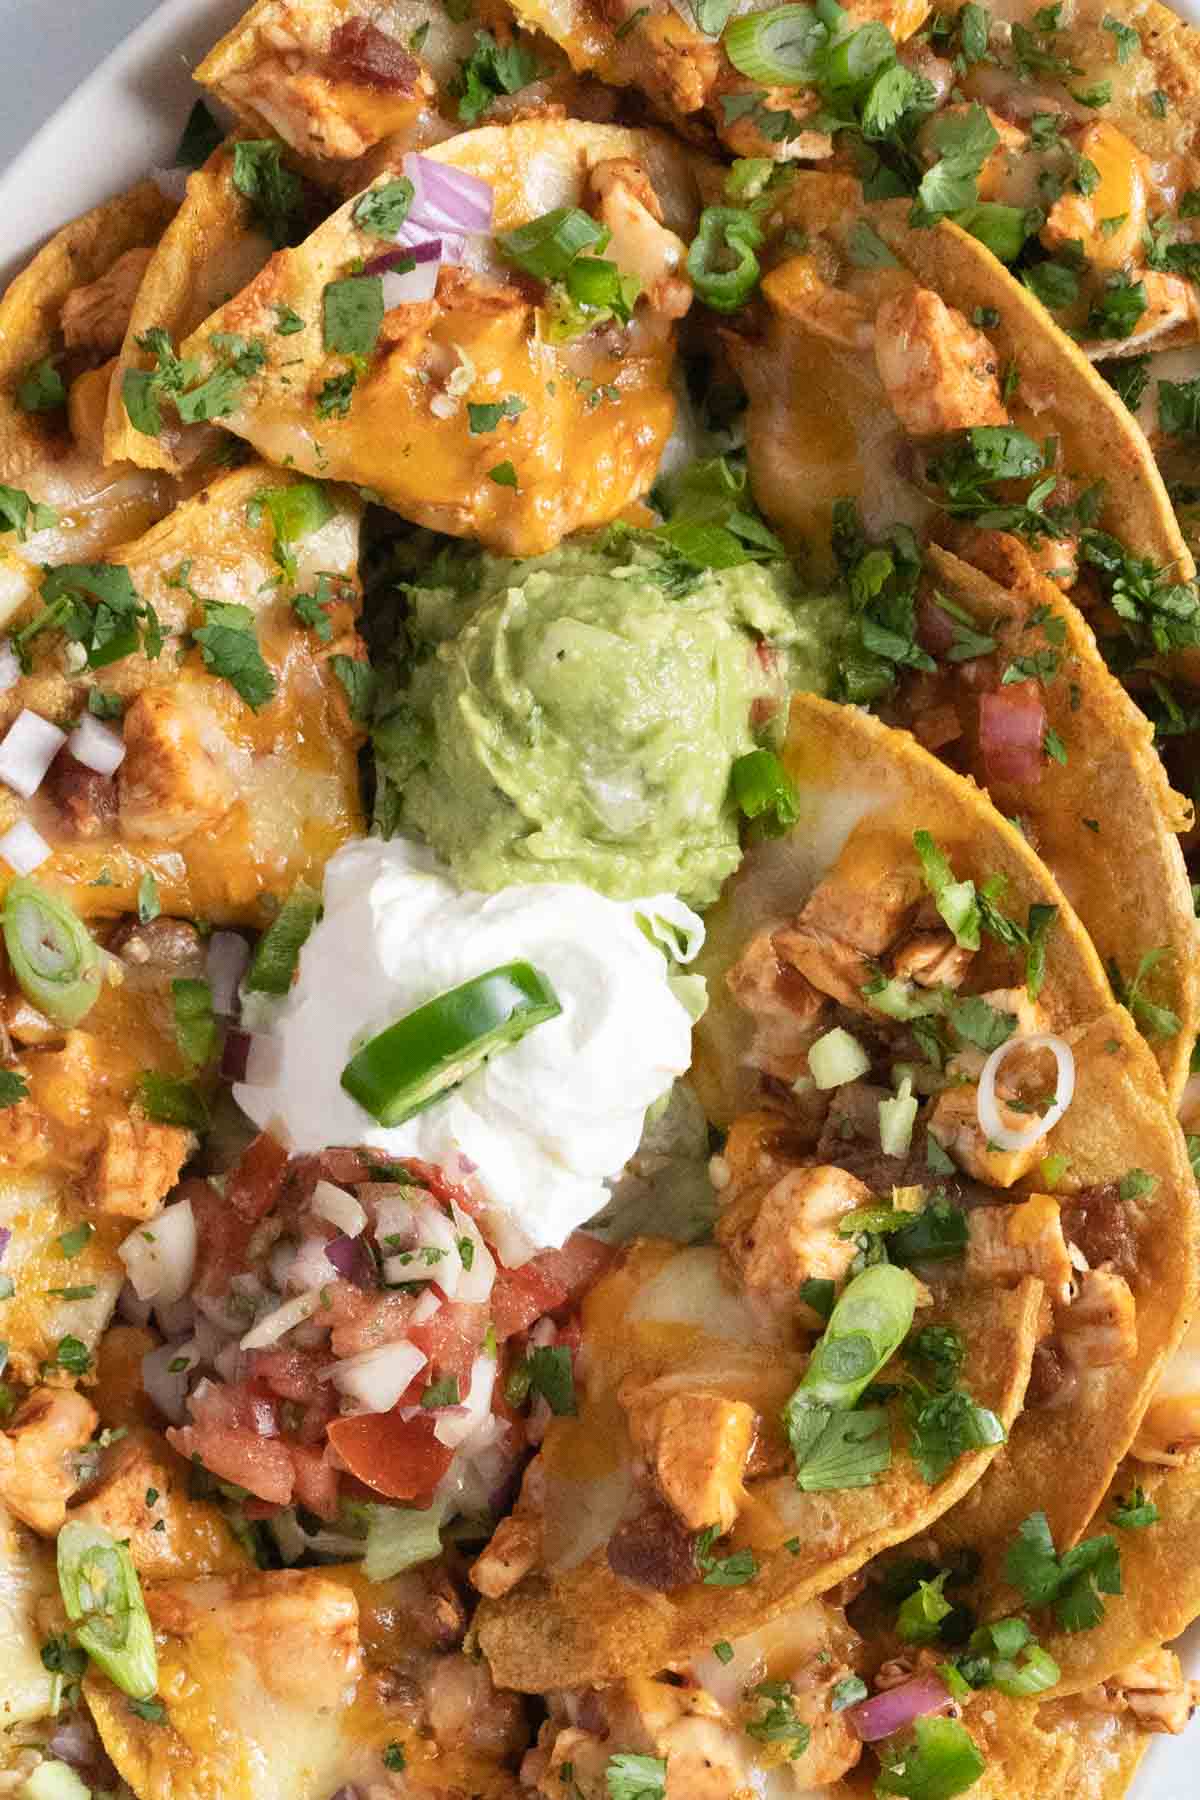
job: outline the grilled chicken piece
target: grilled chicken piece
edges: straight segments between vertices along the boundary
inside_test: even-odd
[[[979,1121],[977,1109],[978,1086],[971,1083],[946,1089],[935,1099],[928,1121],[929,1132],[964,1171],[991,1187],[1008,1188],[1035,1166],[1044,1153],[1044,1143],[1040,1141],[1020,1150],[989,1149],[987,1137]],[[1002,1105],[999,1115],[1017,1129],[1028,1124],[1028,1119],[1015,1113],[1007,1116]]]
[[[487,1546],[471,1567],[470,1578],[477,1591],[489,1598],[498,1599],[515,1587],[538,1563],[541,1553],[540,1529],[535,1518],[529,1515],[510,1515],[501,1521]]]
[[[65,300],[60,318],[61,329],[68,350],[89,350],[107,358],[116,354],[121,348],[138,291],[154,252],[147,248],[135,248],[126,252],[101,276],[89,285],[74,289]]]
[[[797,922],[802,929],[827,933],[854,947],[864,956],[877,957],[890,947],[907,925],[925,890],[917,867],[898,854],[897,838],[891,833],[864,828],[855,831],[806,903]]]
[[[905,431],[915,437],[931,437],[970,427],[1008,424],[1009,416],[1001,398],[999,362],[994,346],[956,309],[948,306],[933,291],[915,286],[884,300],[876,315],[874,341],[876,365],[890,405]]]
[[[1049,1195],[1035,1194],[1017,1205],[978,1206],[968,1214],[967,1276],[983,1285],[1015,1285],[1028,1274],[1041,1278],[1053,1303],[1064,1306],[1069,1300],[1074,1272],[1063,1233],[1059,1202]]]
[[[87,1198],[97,1210],[138,1220],[150,1219],[175,1183],[194,1140],[187,1129],[153,1122],[137,1114],[110,1117],[105,1123],[103,1138],[87,1175]]]
[[[791,1084],[802,1071],[818,1022],[829,1000],[779,956],[774,941],[774,927],[766,927],[756,933],[737,962],[727,971],[726,983],[738,1005],[754,1017],[757,1030],[746,1059],[750,1065]]]
[[[131,1430],[103,1451],[99,1471],[81,1490],[70,1508],[70,1517],[107,1528],[115,1537],[128,1543],[135,1566],[143,1578],[153,1580],[235,1572],[246,1567],[247,1559],[215,1504],[188,1497],[189,1466],[171,1452],[159,1434],[145,1428]]]
[[[522,1697],[514,1692],[496,1690],[487,1663],[456,1655],[444,1655],[434,1659],[426,1683],[425,1699],[429,1725],[440,1749],[466,1751],[497,1760],[523,1748],[528,1741]]]
[[[66,1504],[78,1485],[71,1457],[88,1443],[99,1420],[91,1404],[75,1390],[39,1388],[33,1390],[0,1436],[0,1499],[16,1517],[45,1536],[54,1536],[66,1519]]]
[[[848,1212],[873,1204],[872,1192],[854,1176],[835,1166],[794,1168],[774,1183],[763,1197],[751,1192],[722,1212],[715,1233],[733,1278],[767,1311],[810,1323],[798,1292],[805,1279],[842,1280],[856,1252],[853,1238],[839,1236],[838,1223]]]
[[[646,170],[635,159],[623,157],[601,161],[589,171],[585,202],[596,218],[612,235],[605,253],[625,272],[636,276],[655,311],[671,319],[682,318],[690,308],[693,288],[683,271],[687,255],[687,245],[663,224],[662,208]]]
[[[892,960],[892,973],[896,979],[913,981],[916,985],[927,988],[949,987],[955,990],[960,986],[970,966],[973,952],[957,944],[952,933],[944,929],[915,930],[896,952]]]
[[[1183,1731],[1200,1699],[1200,1682],[1185,1679],[1178,1655],[1165,1647],[1159,1647],[1116,1672],[1103,1683],[1079,1694],[1082,1703],[1097,1710],[1116,1714],[1131,1712],[1142,1731],[1177,1734]]]
[[[1128,1282],[1120,1275],[1104,1267],[1085,1272],[1081,1277],[1078,1295],[1060,1317],[1059,1330],[1064,1351],[1069,1361],[1079,1368],[1104,1367],[1133,1358],[1137,1352],[1136,1304]]]
[[[127,752],[118,776],[121,829],[131,838],[170,844],[180,843],[198,831],[215,825],[230,809],[238,796],[232,771],[202,738],[201,723],[193,711],[164,692],[149,689],[138,696],[125,714],[124,737]]]
[[[681,1390],[660,1382],[641,1387],[623,1382],[619,1395],[635,1445],[649,1463],[661,1494],[686,1526],[697,1531],[716,1524],[720,1536],[731,1530],[742,1500],[742,1480],[754,1436],[755,1418],[753,1407],[712,1392]]]

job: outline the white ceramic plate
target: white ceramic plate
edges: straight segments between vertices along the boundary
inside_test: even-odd
[[[196,92],[189,73],[216,40],[247,8],[249,0],[165,0],[164,4],[108,58],[38,132],[0,180],[0,281],[7,281],[40,243],[63,223],[142,179],[151,167],[169,165]],[[1159,1737],[1151,1747],[1129,1800],[1196,1800],[1200,1792],[1200,1719],[1191,1733],[1177,1739]],[[1200,1678],[1200,1624],[1185,1638],[1189,1671]],[[1200,13],[1200,0],[1186,0],[1177,9],[1193,17]]]

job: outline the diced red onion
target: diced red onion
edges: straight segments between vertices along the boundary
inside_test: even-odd
[[[0,692],[6,692],[16,685],[22,674],[20,662],[14,649],[8,641],[2,641],[0,645]]]
[[[342,1233],[324,1244],[324,1253],[328,1262],[339,1275],[361,1289],[371,1289],[377,1286],[376,1264],[363,1237],[353,1238]]]
[[[437,1411],[434,1436],[448,1448],[457,1449],[467,1443],[489,1419],[497,1369],[496,1358],[482,1353],[473,1362],[469,1387],[462,1404]]]
[[[1044,769],[1043,748],[1047,725],[1046,711],[1036,682],[1028,681],[1006,686],[980,697],[980,744],[988,781],[1032,785],[1039,781]]]
[[[382,276],[382,289],[385,312],[401,306],[422,303],[433,298],[436,292],[439,275],[439,265],[435,262],[417,263],[414,268],[403,272],[389,271]]]
[[[331,1800],[361,1800],[360,1790],[356,1787],[349,1785],[343,1785],[331,1796]]]
[[[104,776],[112,776],[125,759],[126,748],[122,735],[89,713],[85,713],[67,740],[68,752],[82,765]]]
[[[53,848],[28,820],[18,820],[0,839],[0,857],[19,875],[24,876],[30,874],[53,855]]]
[[[431,262],[441,263],[444,244],[440,238],[424,238],[419,241],[403,245],[373,259],[365,265],[364,274],[408,273],[408,264],[413,261],[419,265]]]
[[[491,232],[494,215],[494,193],[490,184],[467,172],[410,151],[403,159],[403,173],[413,183],[414,197],[405,222],[408,227],[419,224],[432,234],[449,233]]]
[[[157,1323],[165,1338],[175,1340],[191,1336],[196,1323],[196,1307],[190,1297],[186,1295],[171,1302],[156,1300],[153,1309]]]
[[[194,1275],[197,1247],[197,1229],[190,1199],[183,1199],[168,1207],[156,1218],[138,1226],[120,1245],[118,1251],[138,1298],[169,1306],[188,1293]]]
[[[12,1228],[0,1227],[0,1263],[2,1263],[9,1247],[12,1237]]]
[[[953,646],[955,634],[955,624],[950,614],[928,596],[922,596],[917,605],[917,638],[921,646],[935,657],[944,656]]]
[[[272,1085],[280,1077],[282,1066],[282,1049],[278,1039],[264,1034],[232,1030],[226,1033],[220,1068],[222,1078],[252,1087]]]
[[[352,1238],[360,1236],[365,1229],[367,1221],[366,1211],[355,1197],[344,1189],[323,1178],[316,1183],[310,1204],[314,1213],[334,1226],[340,1233]]]
[[[918,1718],[948,1710],[955,1704],[944,1683],[936,1675],[922,1675],[846,1709],[845,1718],[858,1737],[865,1742],[875,1742],[907,1728]]]
[[[320,1291],[309,1291],[295,1296],[270,1312],[240,1338],[240,1348],[244,1351],[271,1347],[291,1330],[312,1316],[320,1305]]]
[[[233,1017],[239,1009],[238,988],[251,956],[247,941],[240,934],[229,931],[216,931],[209,941],[207,957],[207,975],[211,990],[214,1013],[224,1017]]]
[[[1075,1064],[1072,1049],[1062,1038],[1048,1033],[1012,1037],[990,1054],[980,1074],[977,1095],[977,1114],[985,1139],[1009,1151],[1022,1151],[1039,1143],[1056,1125],[1072,1102],[1075,1086]],[[996,1094],[996,1083],[1000,1068],[1008,1055],[1018,1049],[1025,1051],[1047,1050],[1054,1056],[1057,1070],[1054,1101],[1044,1115],[1031,1117],[1027,1125],[1016,1129],[1004,1124]]]
[[[428,1287],[416,1300],[410,1318],[410,1325],[417,1326],[427,1323],[440,1309],[443,1303],[439,1294],[432,1287]]]
[[[403,1340],[360,1353],[333,1364],[327,1372],[333,1384],[340,1392],[359,1403],[368,1412],[383,1413],[392,1409],[413,1380],[427,1364],[427,1356],[409,1341]]]
[[[28,708],[24,708],[14,721],[0,745],[0,781],[27,799],[38,790],[52,762],[67,740],[66,734],[50,722]]]

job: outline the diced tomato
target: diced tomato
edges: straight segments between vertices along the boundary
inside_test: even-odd
[[[339,1476],[337,1470],[326,1460],[323,1449],[293,1443],[288,1446],[295,1473],[294,1497],[297,1503],[307,1508],[325,1521],[337,1517]]]
[[[264,1521],[277,1517],[283,1509],[280,1504],[249,1498],[242,1505],[242,1511],[247,1519],[253,1521]]]
[[[188,1179],[177,1191],[177,1196],[191,1201],[197,1229],[197,1259],[192,1291],[202,1296],[213,1297],[226,1293],[233,1275],[247,1271],[249,1266],[248,1245],[254,1226],[231,1209],[228,1203],[207,1181]]]
[[[231,1173],[226,1190],[227,1203],[244,1219],[257,1221],[269,1213],[279,1200],[289,1163],[288,1151],[268,1132],[264,1132],[253,1140]]]
[[[454,1181],[438,1166],[416,1159],[405,1159],[400,1165],[435,1198],[445,1203],[453,1201],[473,1216],[479,1211],[479,1202],[467,1187]]]
[[[543,1252],[517,1269],[498,1268],[491,1299],[491,1318],[499,1341],[527,1329],[538,1317],[557,1310],[580,1296],[610,1262],[614,1252],[598,1240],[577,1231],[562,1249]]]
[[[398,1410],[385,1414],[359,1414],[332,1420],[328,1433],[334,1452],[350,1473],[378,1493],[390,1498],[427,1504],[453,1459],[453,1452],[434,1437],[434,1419],[424,1416],[405,1421]]]
[[[428,1358],[431,1369],[439,1375],[456,1375],[464,1392],[472,1365],[482,1346],[488,1321],[488,1308],[484,1305],[444,1301],[438,1312],[424,1324],[409,1328],[408,1337]],[[421,1382],[424,1387],[428,1378],[427,1374]]]
[[[241,1486],[260,1499],[286,1505],[292,1501],[294,1470],[289,1449],[280,1439],[260,1437],[252,1430],[240,1425],[196,1422],[184,1428],[167,1430],[168,1441],[186,1458],[198,1457],[205,1469],[218,1478]]]
[[[329,1354],[281,1346],[273,1349],[251,1352],[250,1359],[252,1378],[280,1398],[306,1405],[325,1396],[327,1385],[320,1380],[320,1370],[329,1366]]]

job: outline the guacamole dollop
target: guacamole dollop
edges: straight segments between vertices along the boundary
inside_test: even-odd
[[[833,674],[844,602],[836,596],[808,596],[783,561],[703,571],[664,553],[649,534],[618,529],[565,543],[543,557],[518,561],[471,553],[442,564],[448,585],[412,588],[408,636],[411,654],[396,705],[376,730],[376,756],[388,825],[420,832],[466,888],[489,890],[531,881],[581,882],[618,899],[671,891],[701,905],[711,902],[740,859],[738,814],[729,792],[732,763],[762,740],[769,717],[782,718],[790,688],[827,692]]]

